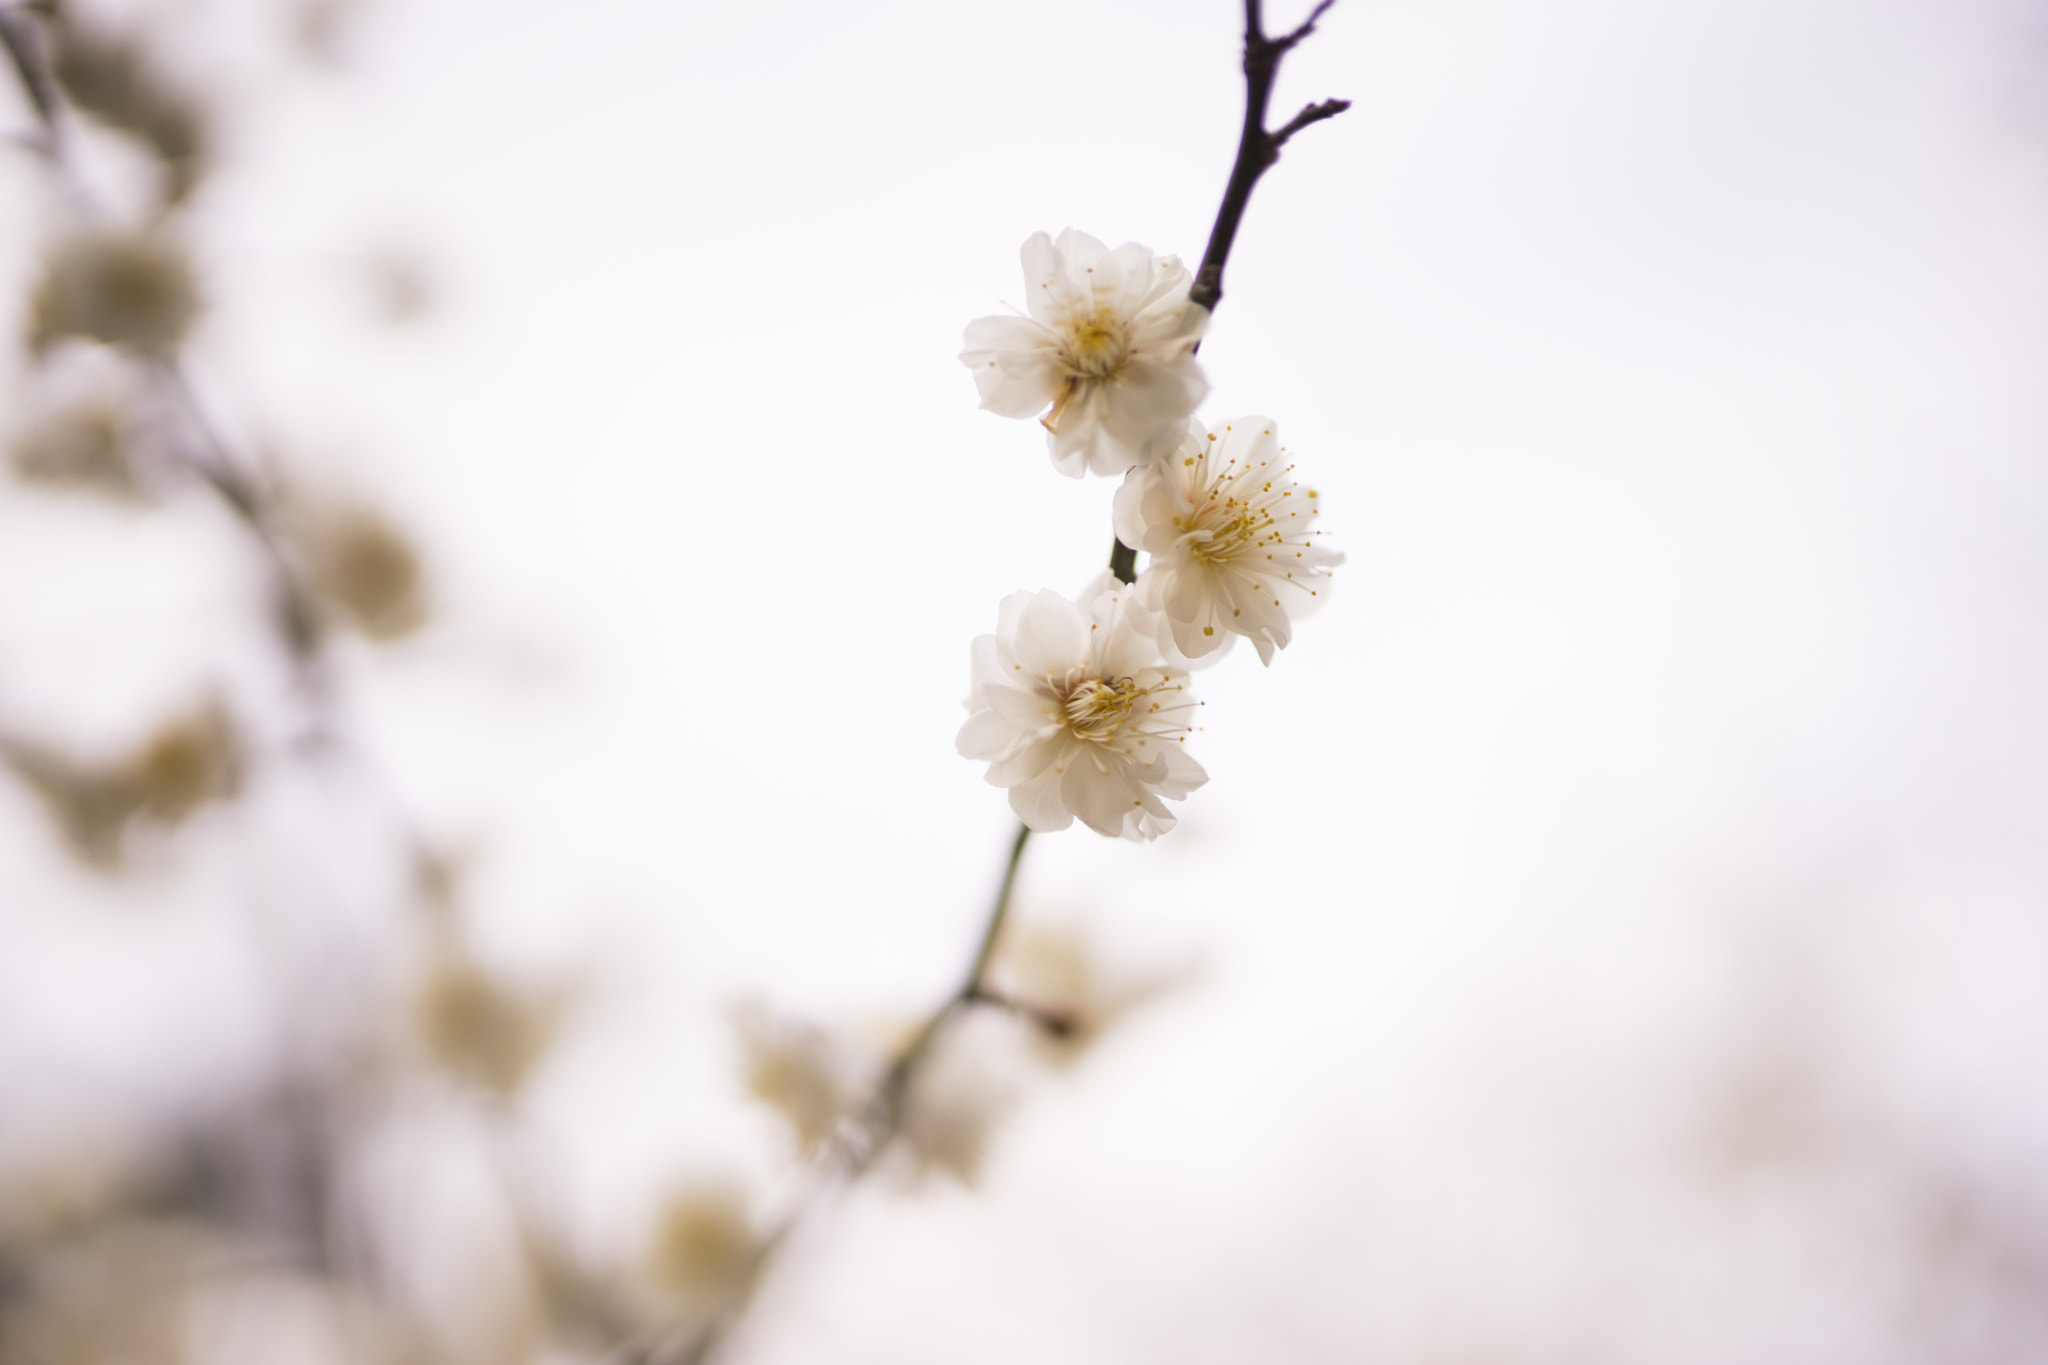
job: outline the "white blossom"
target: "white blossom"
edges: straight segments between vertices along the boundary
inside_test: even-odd
[[[1120,473],[1146,459],[1145,445],[1156,436],[1168,435],[1192,414],[1209,389],[1193,354],[1208,320],[1208,310],[1188,298],[1192,278],[1176,256],[1155,256],[1135,242],[1108,251],[1103,243],[1070,227],[1056,241],[1036,233],[1022,247],[1029,316],[987,316],[968,324],[961,360],[973,370],[983,407],[1009,417],[1042,415],[1055,468],[1068,475]]]
[[[56,242],[47,254],[30,306],[29,337],[31,348],[42,353],[63,337],[82,337],[156,356],[176,350],[199,312],[198,290],[189,261],[181,250],[162,235],[150,231],[95,230],[77,232]]]
[[[963,756],[989,761],[988,782],[1008,789],[1011,808],[1034,831],[1064,830],[1076,816],[1099,833],[1149,841],[1176,823],[1161,798],[1182,799],[1208,777],[1182,746],[1197,704],[1187,691],[1187,673],[1165,663],[1155,639],[1128,610],[1128,588],[1111,580],[1083,607],[1050,590],[1014,593],[1001,604],[998,633],[974,640],[970,716],[956,740]]]
[[[882,1059],[838,1033],[800,1019],[776,1014],[759,1001],[746,999],[731,1006],[728,1016],[740,1048],[743,1074],[748,1091],[787,1122],[801,1150],[807,1152],[822,1143],[839,1121],[857,1107],[883,1065]]]
[[[963,1018],[940,1035],[911,1075],[903,1100],[900,1133],[912,1176],[942,1174],[969,1185],[978,1179],[997,1129],[1016,1108],[1020,1095],[1022,1043],[1011,1020],[980,1012]]]
[[[1294,481],[1269,418],[1248,415],[1227,422],[1215,433],[1192,421],[1180,442],[1151,464],[1131,470],[1116,496],[1114,510],[1117,538],[1151,556],[1137,593],[1139,615],[1152,614],[1162,649],[1195,660],[1225,647],[1238,635],[1251,640],[1265,664],[1291,639],[1291,617],[1313,604],[1326,588],[1329,572],[1344,556],[1317,543],[1318,492]]]
[[[660,1210],[643,1254],[635,1287],[648,1307],[664,1316],[678,1316],[685,1324],[705,1321],[741,1294],[763,1255],[764,1243],[754,1199],[735,1178],[709,1174],[695,1177],[671,1193]]]

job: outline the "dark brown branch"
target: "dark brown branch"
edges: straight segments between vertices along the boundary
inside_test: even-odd
[[[1117,580],[1125,584],[1135,583],[1137,577],[1135,548],[1124,544],[1119,538],[1114,540],[1109,565],[1110,571]]]
[[[1313,103],[1307,106],[1291,120],[1270,135],[1273,147],[1277,148],[1283,145],[1297,132],[1311,124],[1325,120],[1345,111],[1350,107],[1350,101],[1339,99],[1330,99],[1319,104]]]
[[[1336,0],[1319,0],[1305,20],[1294,30],[1276,41],[1283,49],[1292,47],[1314,32],[1315,24],[1334,4]],[[1257,27],[1258,13],[1260,7],[1255,1],[1247,5],[1249,26]]]
[[[1335,116],[1350,106],[1347,101],[1333,100],[1310,105],[1279,130],[1268,130],[1266,118],[1280,63],[1285,54],[1309,35],[1335,0],[1320,0],[1300,26],[1278,38],[1267,37],[1263,29],[1260,0],[1245,0],[1246,28],[1243,63],[1246,80],[1246,110],[1237,153],[1190,298],[1213,312],[1223,296],[1224,269],[1253,190],[1261,176],[1277,161],[1281,147],[1300,129]]]

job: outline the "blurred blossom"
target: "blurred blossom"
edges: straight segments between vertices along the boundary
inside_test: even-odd
[[[775,1015],[761,1002],[750,1000],[736,1003],[727,1014],[740,1048],[746,1089],[788,1123],[801,1151],[809,1151],[827,1136],[835,1123],[859,1103],[880,1067],[878,1058],[867,1054],[846,1039],[807,1021]]]
[[[66,336],[95,340],[156,356],[176,349],[197,316],[199,302],[195,281],[185,254],[160,234],[147,231],[85,229],[62,238],[49,250],[31,301],[29,343],[39,353]]]
[[[191,1290],[201,1282],[205,1259],[224,1250],[217,1239],[191,1226],[139,1220],[110,1224],[44,1247],[11,1293],[0,1299],[0,1360],[23,1365],[181,1365],[203,1359],[190,1354]]]
[[[167,78],[139,35],[112,30],[78,18],[75,4],[54,7],[52,69],[67,98],[79,109],[140,140],[161,160],[166,172],[165,199],[175,204],[186,198],[202,176],[209,138],[206,111],[196,98]]]
[[[168,828],[180,825],[204,805],[234,797],[239,787],[243,763],[241,740],[220,701],[210,699],[162,726],[132,753],[109,764],[98,765],[74,759],[27,741],[0,741],[0,754],[43,801],[72,851],[88,865],[106,871],[119,866],[125,851],[125,837],[133,822],[143,819]]]
[[[137,1174],[132,1156],[88,1137],[73,1135],[61,1151],[0,1173],[0,1263],[5,1263],[11,1247],[69,1236],[105,1220],[134,1189]]]
[[[71,343],[57,347],[24,377],[21,394],[7,425],[6,446],[9,465],[20,480],[56,490],[88,492],[126,502],[145,496],[150,477],[164,453],[158,445],[155,396],[140,368],[130,359],[95,344]]]
[[[6,746],[7,761],[43,802],[70,850],[84,863],[99,870],[112,870],[121,862],[124,834],[141,803],[122,769],[92,770],[44,749],[17,743]]]
[[[616,1277],[597,1273],[569,1250],[560,1239],[548,1234],[530,1216],[522,1221],[521,1242],[533,1296],[531,1307],[556,1337],[604,1350],[634,1334],[641,1326],[640,1313],[626,1301]]]
[[[1061,1064],[1079,1056],[1115,1021],[1183,981],[1186,973],[1140,970],[1114,960],[1075,923],[1013,922],[1004,934],[991,967],[992,992],[1041,1024],[1034,1032],[1046,1059]]]
[[[941,1173],[968,1185],[979,1177],[995,1127],[1014,1110],[1020,1096],[1012,1056],[1003,1046],[1016,1038],[1009,1020],[983,1011],[962,1015],[941,1032],[921,1064],[913,1073],[904,1099],[900,1135],[917,1173]]]
[[[644,1267],[647,1283],[659,1302],[674,1312],[691,1317],[713,1313],[737,1296],[746,1287],[762,1245],[751,1201],[737,1182],[705,1176],[670,1194],[659,1215],[646,1252]]]
[[[112,404],[86,403],[53,414],[17,434],[9,446],[10,463],[17,476],[25,482],[63,489],[88,491],[123,500],[135,500],[140,492],[128,457],[127,412]]]
[[[425,585],[420,556],[408,538],[380,513],[354,503],[316,508],[303,516],[299,539],[318,592],[338,608],[351,625],[373,640],[389,641],[418,629],[427,616]]]
[[[221,703],[215,698],[162,728],[148,740],[133,764],[135,786],[140,796],[140,810],[164,824],[180,824],[206,802],[231,798],[239,787],[243,759],[239,739]]]
[[[291,1267],[259,1267],[231,1276],[202,1277],[192,1288],[193,1309],[188,1335],[192,1365],[235,1365],[239,1362],[303,1361],[315,1365],[459,1365],[465,1355],[445,1348],[438,1339],[367,1285],[343,1278],[296,1273]]]
[[[506,1097],[516,1092],[549,1047],[566,1001],[561,993],[521,992],[494,977],[456,948],[439,951],[418,998],[416,1022],[435,1064],[492,1094]]]

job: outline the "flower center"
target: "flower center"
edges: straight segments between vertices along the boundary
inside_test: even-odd
[[[1206,501],[1186,522],[1184,529],[1208,532],[1207,538],[1195,538],[1188,545],[1189,552],[1198,562],[1209,565],[1227,561],[1255,542],[1278,538],[1270,511],[1230,498]]]
[[[1109,376],[1122,367],[1129,354],[1129,345],[1125,330],[1112,309],[1104,308],[1092,317],[1073,326],[1067,340],[1065,360],[1070,373],[1076,378],[1097,379]]]
[[[1079,738],[1098,743],[1106,743],[1115,738],[1125,726],[1136,703],[1145,693],[1133,679],[1127,677],[1111,681],[1089,680],[1081,683],[1069,693],[1064,703],[1064,711],[1070,730]]]

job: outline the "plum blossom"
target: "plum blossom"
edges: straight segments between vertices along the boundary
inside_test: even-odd
[[[1151,555],[1136,594],[1138,614],[1154,619],[1161,649],[1195,660],[1227,646],[1237,636],[1249,637],[1265,664],[1291,640],[1291,614],[1312,606],[1343,556],[1318,544],[1318,492],[1295,482],[1269,418],[1247,415],[1227,422],[1215,433],[1192,421],[1178,444],[1153,463],[1130,471],[1114,502],[1115,529],[1120,540]]]
[[[1055,468],[1066,475],[1117,474],[1144,461],[1147,441],[1171,433],[1194,412],[1209,388],[1193,354],[1208,320],[1208,310],[1188,298],[1192,278],[1176,256],[1155,256],[1135,242],[1110,250],[1099,240],[1069,227],[1054,241],[1041,231],[1027,240],[1022,249],[1029,316],[987,316],[968,324],[961,360],[974,371],[982,407],[1010,417],[1042,416]]]
[[[1127,951],[1112,946],[1096,929],[1071,919],[1012,921],[1002,937],[990,973],[998,994],[1011,1008],[1037,1024],[1027,1035],[1042,1061],[1065,1066],[1079,1059],[1115,1022],[1192,980],[1192,962],[1136,961]]]
[[[965,757],[989,761],[988,782],[1008,789],[1011,809],[1034,831],[1064,830],[1076,816],[1100,833],[1146,842],[1176,823],[1161,798],[1183,799],[1208,777],[1182,746],[1197,704],[1187,692],[1185,671],[1165,664],[1155,639],[1129,611],[1129,588],[1109,579],[1083,607],[1050,590],[1014,593],[1001,603],[998,632],[974,640],[970,716],[959,733],[956,746]]]
[[[165,237],[152,231],[98,230],[79,231],[58,241],[48,252],[29,310],[29,344],[40,355],[64,337],[80,337],[159,357],[177,349],[199,313],[200,300],[192,268],[184,253]]]
[[[837,1123],[856,1109],[886,1062],[841,1034],[801,1019],[776,1013],[758,1000],[743,1000],[730,1007],[729,1017],[740,1051],[746,1089],[787,1123],[802,1152],[811,1152],[825,1140]]]
[[[1018,1105],[1022,1075],[1019,1064],[1027,1058],[1010,1021],[984,1014],[966,1019],[940,1036],[910,1079],[902,1101],[901,1136],[910,1167],[906,1173],[915,1177],[942,1175],[967,1185],[976,1182],[998,1129]]]

